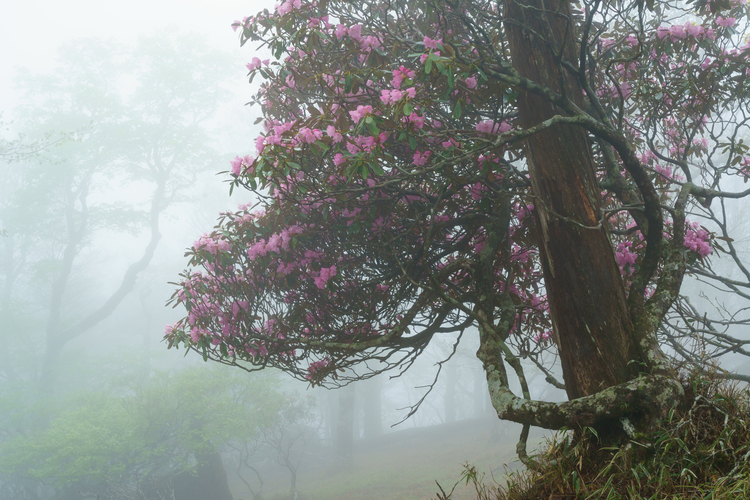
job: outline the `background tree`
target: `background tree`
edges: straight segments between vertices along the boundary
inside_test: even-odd
[[[218,452],[229,443],[249,442],[261,438],[261,430],[276,424],[278,412],[295,411],[271,376],[243,377],[221,370],[191,368],[175,374],[157,373],[145,385],[129,384],[121,387],[120,394],[82,392],[50,416],[49,426],[41,432],[28,436],[17,436],[1,446],[0,470],[8,474],[41,480],[43,484],[62,488],[78,498],[83,494],[115,499],[156,498],[158,494],[169,496],[184,489],[178,498],[233,498],[228,490],[226,473]]]
[[[28,161],[22,165],[3,165],[3,182],[2,224],[8,234],[2,241],[2,314],[5,319],[0,336],[5,344],[25,350],[24,340],[44,346],[42,354],[31,348],[38,372],[20,374],[8,357],[1,368],[9,378],[31,379],[45,392],[52,392],[59,355],[67,344],[107,318],[132,290],[140,273],[149,265],[161,237],[160,224],[163,212],[195,181],[197,175],[219,156],[209,144],[208,123],[225,94],[221,86],[211,84],[220,81],[229,66],[225,55],[206,48],[199,39],[176,33],[170,36],[145,37],[132,51],[101,40],[83,40],[67,45],[60,54],[60,69],[53,75],[22,74],[18,82],[27,92],[19,113],[24,119],[21,125],[30,139],[41,138],[54,131],[70,132],[72,139],[45,153],[40,162]],[[86,275],[98,238],[120,238],[128,234],[139,236],[146,233],[142,248],[130,260],[116,284],[99,282]],[[23,365],[32,362],[22,356],[13,358]]]
[[[247,206],[222,216],[215,231],[197,241],[190,252],[190,266],[174,298],[189,314],[166,332],[170,345],[182,344],[226,365],[248,360],[258,370],[272,365],[313,383],[341,384],[389,369],[406,370],[435,337],[453,333],[460,340],[470,326],[480,332],[478,356],[486,371],[490,395],[498,417],[525,424],[519,452],[523,458],[529,425],[553,429],[591,426],[617,434],[629,431],[628,421],[644,425],[677,402],[682,390],[660,345],[665,339],[681,347],[667,353],[673,358],[699,364],[685,344],[694,323],[709,312],[683,307],[682,282],[691,272],[734,292],[750,284],[734,245],[727,250],[737,273],[717,274],[707,260],[719,246],[713,230],[731,245],[724,202],[749,195],[735,186],[748,175],[748,10],[742,2],[681,3],[663,2],[620,3],[548,1],[303,2],[286,0],[274,10],[237,22],[242,41],[259,40],[275,54],[275,63],[254,58],[247,68],[265,79],[258,97],[267,131],[256,139],[256,157],[238,157],[232,164],[233,185],[268,194],[259,212]],[[561,404],[532,400],[521,359],[533,360],[552,384],[566,390],[571,401]],[[710,346],[738,351],[746,342],[728,333],[702,328]],[[559,356],[564,380],[559,381],[544,360],[546,351]],[[738,325],[746,321],[731,313],[703,324]],[[520,395],[511,391],[508,366],[520,383]],[[679,311],[685,322],[665,320]]]

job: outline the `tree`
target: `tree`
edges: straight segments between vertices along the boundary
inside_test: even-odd
[[[406,370],[433,338],[479,328],[479,358],[485,370],[492,403],[499,417],[525,424],[518,453],[524,458],[529,425],[550,429],[592,427],[615,438],[664,414],[683,393],[669,359],[697,364],[729,350],[748,354],[745,341],[725,329],[748,322],[731,311],[693,309],[681,290],[685,276],[694,276],[744,299],[750,276],[729,233],[725,202],[749,196],[737,183],[748,178],[748,11],[743,2],[571,2],[558,0],[359,2],[285,0],[271,13],[266,11],[237,23],[242,42],[258,41],[272,51],[275,62],[252,59],[249,76],[265,78],[258,96],[267,132],[256,139],[256,157],[238,157],[232,163],[232,187],[246,187],[263,198],[260,211],[248,206],[222,216],[215,231],[197,240],[190,252],[190,266],[173,297],[189,314],[167,331],[169,346],[183,345],[225,365],[247,360],[257,369],[273,366],[314,384],[342,384],[390,369]],[[521,359],[533,361],[552,384],[566,390],[570,400],[562,405],[531,399]],[[709,348],[702,359],[687,349],[686,338],[700,334]],[[564,381],[557,380],[542,353],[559,355]],[[719,250],[733,269],[720,275],[710,263]],[[521,395],[510,390],[508,366],[521,383]]]
[[[158,373],[145,384],[121,387],[119,395],[84,391],[51,416],[49,426],[40,432],[25,436],[19,435],[1,446],[0,470],[10,476],[39,479],[44,484],[76,493],[98,495],[108,498],[157,498],[155,493],[176,492],[188,486],[194,491],[175,496],[179,498],[231,498],[224,469],[219,451],[228,444],[260,439],[262,430],[276,423],[276,414],[293,408],[279,389],[277,381],[271,376],[241,377],[223,370],[189,368],[176,374]]]
[[[70,139],[41,155],[38,161],[1,165],[3,198],[0,202],[0,223],[8,234],[0,242],[2,261],[0,272],[0,313],[4,319],[0,332],[5,348],[0,373],[12,381],[24,380],[35,384],[43,393],[52,393],[62,349],[72,340],[90,331],[110,315],[133,289],[140,274],[149,265],[161,239],[160,224],[164,213],[192,184],[197,174],[219,156],[209,144],[208,123],[224,96],[220,79],[228,66],[225,54],[204,48],[200,40],[179,34],[143,38],[130,51],[113,42],[80,39],[61,48],[59,70],[53,75],[20,74],[18,83],[26,92],[18,112],[23,118],[18,124],[30,138],[42,141],[51,133],[65,131]],[[130,233],[133,237],[146,233],[140,252],[132,255],[118,282],[103,291],[85,279],[93,247],[105,237],[114,238]],[[34,352],[33,361],[12,355],[11,345],[19,346],[19,352]],[[146,195],[122,196],[128,189]],[[27,338],[34,348],[19,345]],[[35,353],[41,344],[45,352]]]

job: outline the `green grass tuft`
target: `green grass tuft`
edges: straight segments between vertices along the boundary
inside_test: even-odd
[[[670,412],[669,417],[645,433],[616,448],[600,448],[595,432],[588,430],[577,433],[560,433],[549,441],[546,451],[534,457],[538,465],[535,469],[509,474],[505,484],[487,484],[473,466],[467,464],[460,481],[473,486],[478,500],[586,499],[671,500],[697,499],[732,500],[750,498],[750,390],[735,383],[724,382],[706,375],[693,373],[681,377],[686,394],[681,404]],[[451,495],[441,491],[437,500],[449,500]]]

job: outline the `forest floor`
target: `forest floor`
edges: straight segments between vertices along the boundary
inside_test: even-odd
[[[411,428],[388,433],[377,440],[362,440],[355,442],[353,461],[345,468],[337,467],[326,458],[309,459],[300,467],[297,484],[301,500],[418,500],[434,499],[439,491],[436,480],[447,494],[459,479],[466,463],[474,465],[480,474],[485,474],[485,481],[491,483],[493,479],[503,484],[508,473],[520,467],[515,450],[521,426],[502,422],[494,418],[467,420],[424,428]],[[262,497],[267,500],[280,500],[288,497],[289,485],[288,479],[268,477]],[[466,500],[476,498],[473,490],[462,482],[455,489],[452,500]],[[242,485],[234,483],[233,488],[236,500],[248,500],[253,498]],[[544,439],[544,433],[532,434],[529,441],[529,453]],[[272,489],[271,483],[280,487]]]

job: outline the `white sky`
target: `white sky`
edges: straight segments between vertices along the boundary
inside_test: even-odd
[[[229,25],[235,20],[253,14],[265,8],[273,9],[274,0],[129,0],[125,2],[109,0],[2,0],[0,10],[0,111],[9,111],[14,102],[13,77],[15,67],[23,66],[35,71],[43,71],[53,65],[57,48],[61,43],[75,38],[92,36],[113,38],[127,42],[133,42],[139,34],[151,34],[175,24],[183,30],[203,34],[215,47],[230,51],[235,51],[249,62],[253,56],[251,48],[240,49],[238,38]],[[238,75],[244,75],[244,68],[238,67]]]

